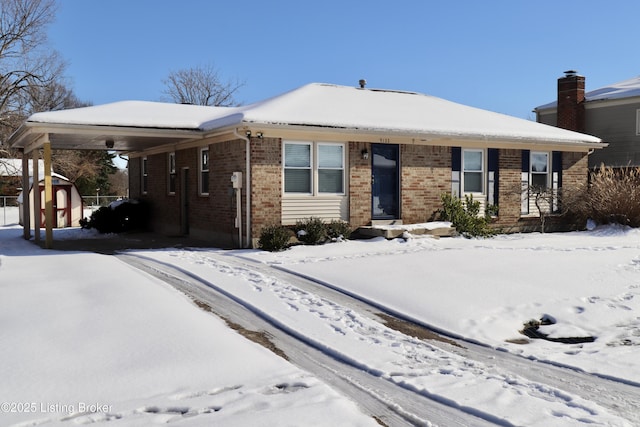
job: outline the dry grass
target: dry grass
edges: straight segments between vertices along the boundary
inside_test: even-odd
[[[249,330],[234,322],[224,317],[219,316],[225,321],[229,327],[237,332],[244,337],[256,343],[261,345],[284,359],[289,360],[286,354],[272,342],[269,334],[264,331],[255,331]],[[211,313],[215,313],[210,305],[200,300],[194,298],[194,303],[203,310]]]
[[[567,212],[573,214],[582,219],[590,218],[601,224],[614,223],[636,227],[640,227],[640,167],[615,168],[603,166],[592,174],[589,185],[569,194],[563,194],[562,202]]]

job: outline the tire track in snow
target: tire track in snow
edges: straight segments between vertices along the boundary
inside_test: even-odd
[[[456,351],[433,345],[390,329],[372,315],[366,315],[297,286],[305,280],[283,272],[277,273],[267,266],[247,264],[218,252],[196,251],[165,251],[151,254],[150,259],[181,266],[182,270],[230,296],[285,330],[330,355],[415,393],[502,425],[510,425],[511,421],[495,413],[497,408],[482,395],[488,392],[494,397],[533,410],[542,402],[544,407],[553,406],[547,415],[552,418],[541,421],[543,425],[555,425],[550,422],[554,417],[559,426],[570,420],[578,424],[588,420],[606,425],[612,417],[603,408],[572,393],[563,391],[553,386],[536,382],[493,365],[470,359]],[[278,310],[270,310],[281,303],[293,316]],[[223,284],[220,275],[233,278],[233,285]],[[261,307],[265,298],[270,298],[269,309]],[[249,287],[238,287],[238,283],[246,283]],[[523,422],[536,422],[535,418]],[[524,420],[514,420],[517,425]]]

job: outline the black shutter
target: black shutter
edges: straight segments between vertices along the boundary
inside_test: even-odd
[[[461,147],[453,147],[451,148],[452,158],[451,162],[452,166],[452,171],[456,171],[460,172],[461,170]]]
[[[451,155],[452,153],[451,162],[451,166],[452,172],[451,176],[452,194],[456,194],[460,197],[462,195],[461,188],[461,163],[462,161],[461,156],[462,154],[461,147],[451,147]]]
[[[529,173],[530,169],[530,150],[522,150],[522,172],[524,172]]]

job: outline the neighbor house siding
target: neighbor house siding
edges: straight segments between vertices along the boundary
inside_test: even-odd
[[[411,145],[401,145],[401,215],[403,223],[422,223],[434,219],[441,204],[441,194],[450,192],[451,186],[451,149],[447,147]]]
[[[538,112],[537,115],[537,120],[538,122],[552,126],[557,126],[557,109],[553,109],[551,110],[547,110],[543,112]],[[588,120],[587,117],[585,120],[589,121]]]
[[[628,103],[628,104],[591,107],[587,103],[586,116],[586,127],[585,132],[601,138],[610,145],[602,150],[595,150],[588,160],[590,168],[599,167],[602,163],[614,167],[623,167],[640,165],[640,137],[637,133],[637,111],[640,107],[640,103]]]

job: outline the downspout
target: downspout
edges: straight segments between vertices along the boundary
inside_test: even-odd
[[[245,241],[245,248],[251,248],[251,185],[250,187],[251,179],[250,138],[251,133],[242,134],[238,133],[238,129],[234,129],[233,134],[238,138],[245,141],[245,152],[246,156],[245,175],[245,199],[246,203],[245,210],[245,220],[246,224]],[[242,246],[241,242],[238,243]]]

